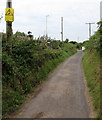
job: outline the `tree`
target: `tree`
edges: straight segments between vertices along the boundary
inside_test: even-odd
[[[68,37],[67,39],[66,37],[65,43],[68,43],[69,41]]]
[[[31,31],[28,31],[28,37],[31,39],[33,39],[33,36]]]
[[[77,43],[76,41],[70,41],[70,43],[74,44],[78,44]]]

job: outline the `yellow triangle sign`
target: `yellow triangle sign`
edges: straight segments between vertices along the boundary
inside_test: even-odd
[[[6,8],[6,14],[5,15],[9,16],[13,16],[14,14],[14,9],[10,8]]]
[[[6,8],[5,15],[5,21],[9,21],[13,22],[14,20],[14,9],[12,8]]]

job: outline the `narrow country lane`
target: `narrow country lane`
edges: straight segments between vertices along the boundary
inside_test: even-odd
[[[79,52],[69,58],[57,68],[54,72],[48,79],[44,84],[42,89],[38,94],[37,96],[33,98],[25,104],[23,106],[16,114],[17,115],[13,115],[14,118],[88,118],[89,116],[89,112],[90,112],[87,100],[85,94],[85,89],[83,72],[81,63],[82,59],[83,53],[82,51],[77,51]]]

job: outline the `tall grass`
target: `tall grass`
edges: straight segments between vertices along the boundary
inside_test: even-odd
[[[91,51],[90,53],[90,51],[86,51],[85,54],[85,56],[83,58],[83,65],[86,78],[89,89],[90,95],[92,96],[92,100],[94,108],[95,112],[96,110],[97,116],[97,117],[100,116],[100,54],[95,51]]]

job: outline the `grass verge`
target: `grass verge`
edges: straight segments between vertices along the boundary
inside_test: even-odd
[[[87,82],[87,84],[89,88],[90,95],[92,96],[92,100],[94,108],[94,110],[95,110],[97,114],[97,118],[101,118],[102,116],[100,116],[100,54],[94,50],[92,51],[86,51],[84,56],[83,59],[83,66]]]

